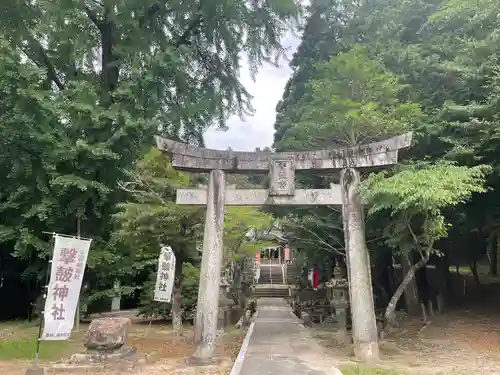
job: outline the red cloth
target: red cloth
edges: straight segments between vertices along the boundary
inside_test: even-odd
[[[256,263],[260,265],[261,261],[261,255],[260,250],[257,254],[256,252],[255,259]]]
[[[318,287],[319,283],[319,273],[316,271],[314,271],[313,274],[313,289],[316,289]]]

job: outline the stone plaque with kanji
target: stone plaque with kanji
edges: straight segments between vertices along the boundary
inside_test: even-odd
[[[294,164],[293,160],[289,159],[272,159],[270,162],[270,183],[269,196],[293,196],[295,193],[295,171]]]

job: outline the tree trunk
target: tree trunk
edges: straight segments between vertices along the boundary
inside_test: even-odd
[[[379,360],[379,349],[371,277],[370,261],[365,239],[364,213],[359,193],[360,173],[356,169],[348,168],[341,171],[341,181],[343,212],[343,220],[349,281],[349,292],[351,305],[352,325],[354,349],[356,357],[364,361]]]
[[[172,324],[175,336],[183,336],[183,325],[182,318],[183,314],[182,303],[182,278],[183,264],[181,259],[180,261],[176,262],[175,276],[173,296],[172,307]]]
[[[477,267],[477,259],[474,259],[470,265],[469,266],[473,275],[474,279],[478,285],[481,285]]]
[[[101,105],[105,108],[109,108],[112,103],[112,94],[115,90],[118,84],[120,70],[120,62],[115,50],[116,44],[118,38],[116,25],[113,19],[114,15],[113,9],[106,5],[103,12],[103,19],[97,25],[101,34],[101,62],[102,66],[101,75]]]
[[[452,291],[453,287],[453,281],[452,276],[450,270],[450,259],[448,254],[445,254],[443,258],[439,261],[440,271],[445,281],[445,289],[442,291]]]
[[[420,303],[419,299],[418,290],[415,277],[411,277],[413,278],[409,281],[404,290],[405,305],[408,314],[415,316],[421,314]],[[401,256],[402,276],[408,274],[413,264],[412,259],[412,254],[404,254]]]
[[[414,279],[415,273],[418,269],[422,268],[427,262],[429,258],[421,258],[419,261],[410,267],[408,273],[404,276],[403,280],[396,290],[389,303],[386,309],[384,316],[388,324],[394,326],[396,325],[396,319],[395,314],[396,306],[401,296],[410,282]]]
[[[489,251],[490,255],[489,258],[490,262],[489,267],[490,265],[489,273],[494,276],[498,274],[498,263],[499,259],[498,254],[498,242],[497,235],[493,234],[490,239],[490,247]]]

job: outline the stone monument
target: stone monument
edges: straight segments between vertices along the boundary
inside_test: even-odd
[[[195,332],[196,350],[192,358],[202,362],[208,362],[214,357],[217,328],[220,278],[223,252],[223,230],[225,205],[342,205],[348,272],[350,286],[349,290],[353,325],[353,338],[356,355],[362,359],[369,357],[378,357],[378,343],[372,292],[369,259],[365,244],[363,214],[358,189],[360,174],[358,170],[389,166],[397,163],[399,150],[411,146],[412,133],[408,133],[383,141],[352,147],[315,151],[293,152],[240,152],[205,149],[156,136],[156,147],[172,155],[172,166],[179,170],[198,173],[209,173],[208,188],[177,189],[177,204],[207,206]],[[295,189],[295,171],[310,171],[320,173],[340,172],[340,185],[331,184],[329,189]],[[225,173],[251,174],[270,173],[270,189],[243,189],[227,188],[225,180]]]
[[[122,317],[106,317],[92,320],[84,337],[84,352],[73,354],[68,360],[57,364],[52,367],[53,372],[66,372],[104,369],[105,365],[115,368],[121,367],[130,368],[135,366],[140,360],[135,347],[126,347],[127,338],[131,325],[130,319]]]
[[[222,277],[220,287],[218,313],[218,330],[222,332],[229,323],[230,325],[231,317],[231,313],[232,301],[228,298],[227,294],[228,294],[229,283],[225,277]]]
[[[330,282],[328,282],[326,286],[332,289],[331,304],[335,310],[335,315],[338,327],[338,330],[342,337],[347,338],[348,315],[349,311],[349,298],[348,283],[347,279],[343,278],[341,269],[337,263],[334,269],[333,273],[333,277]]]

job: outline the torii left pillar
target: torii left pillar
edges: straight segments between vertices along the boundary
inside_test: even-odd
[[[219,297],[221,277],[220,272],[222,266],[223,250],[223,238],[226,184],[224,171],[220,170],[212,170],[209,175],[206,216],[204,234],[203,250],[197,306],[194,341],[196,349],[190,361],[194,363],[205,364],[211,361],[214,357],[216,346],[218,314]]]

